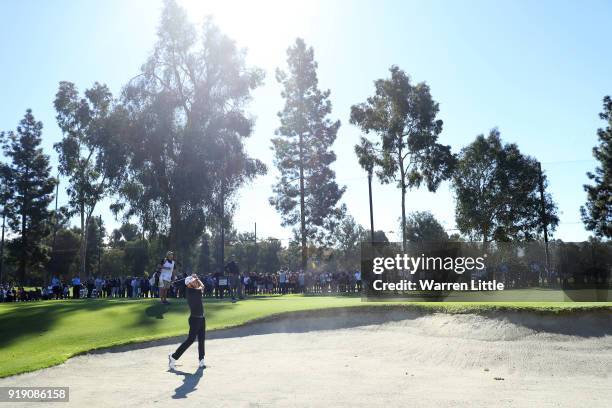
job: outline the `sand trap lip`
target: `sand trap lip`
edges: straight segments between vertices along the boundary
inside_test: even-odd
[[[456,313],[449,313],[426,309],[395,306],[362,306],[358,308],[347,307],[286,312],[251,320],[238,326],[209,330],[206,339],[210,340],[279,333],[303,333],[315,331],[335,330],[415,320],[428,316],[438,316],[438,323],[444,330],[437,330],[432,326],[427,335],[441,335],[450,332],[451,337],[461,337],[485,340],[512,340],[535,334],[545,334],[562,336],[591,337],[612,336],[612,313],[605,310],[582,310],[565,313],[526,310],[522,311],[511,310],[475,311]],[[91,350],[82,354],[114,353],[172,344],[183,341],[184,335],[148,341],[137,342]],[[443,327],[449,325],[454,327]]]

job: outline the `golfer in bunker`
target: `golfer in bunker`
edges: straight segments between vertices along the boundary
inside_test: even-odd
[[[189,333],[187,339],[178,347],[176,351],[168,356],[169,362],[169,369],[173,370],[176,366],[176,362],[197,337],[198,343],[199,367],[205,368],[205,363],[204,359],[205,353],[204,343],[205,337],[205,322],[202,298],[202,293],[204,286],[196,274],[194,274],[185,278],[186,294],[187,301],[190,309],[190,315],[188,319],[189,325]]]

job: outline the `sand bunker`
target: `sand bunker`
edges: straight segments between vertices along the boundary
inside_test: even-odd
[[[70,386],[70,403],[61,406],[89,407],[104,406],[128,407],[169,406],[194,407],[320,406],[485,407],[608,407],[612,398],[612,313],[585,313],[566,315],[542,315],[529,313],[477,314],[423,314],[411,311],[376,308],[371,310],[332,310],[293,314],[237,328],[211,333],[207,342],[207,370],[198,370],[195,346],[187,351],[174,372],[167,371],[167,356],[180,340],[176,339],[145,345],[127,347],[77,357],[60,366],[0,380],[0,386]],[[41,403],[19,403],[20,407],[42,407]]]

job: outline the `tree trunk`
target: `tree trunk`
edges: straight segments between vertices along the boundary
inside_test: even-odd
[[[98,252],[98,262],[97,273],[100,278],[102,277],[101,268],[101,258],[103,241],[102,230],[102,217],[100,213],[99,218],[99,228],[98,235],[99,233]]]
[[[374,226],[373,209],[372,188],[372,171],[368,171],[368,177],[369,199],[370,220],[371,238],[371,244],[375,243],[374,242]]]
[[[484,227],[483,230],[483,254],[487,254],[489,247],[489,240],[488,235],[489,231],[488,227]],[[495,270],[493,270],[492,274],[492,278],[495,279]],[[488,271],[487,271],[487,275],[488,275],[492,272]]]
[[[221,208],[220,227],[221,227],[220,236],[221,240],[220,245],[220,273],[224,274],[225,258],[225,190],[222,184],[221,199]]]
[[[170,227],[169,242],[169,246],[168,250],[176,251],[178,243],[178,231],[180,224],[180,211],[176,206],[174,202],[171,202],[169,206],[170,214]]]
[[[55,252],[57,231],[58,215],[59,179],[59,174],[56,180],[55,199],[55,209],[53,221],[53,230],[51,252],[51,259],[56,255]],[[45,285],[48,286],[51,281],[53,272],[51,267],[53,266],[50,261],[47,264],[47,271],[45,279]]]
[[[28,241],[27,236],[27,229],[26,224],[27,220],[26,215],[26,206],[23,207],[21,216],[22,220],[21,227],[21,246],[22,246],[18,272],[18,281],[21,285],[25,285],[26,268],[27,250]]]
[[[80,266],[78,275],[81,280],[85,274],[85,267],[86,263],[85,259],[86,243],[85,218],[85,212],[84,203],[85,202],[81,201],[80,208],[80,216],[81,232],[80,255]]]
[[[542,171],[540,162],[538,162],[539,190],[540,194],[541,214],[541,220],[544,238],[545,246],[545,257],[546,269],[544,275],[549,281],[550,279],[549,275],[550,268],[548,236],[546,205],[544,188]]]
[[[404,163],[402,155],[402,149],[400,146],[399,151],[399,160],[401,189],[401,195],[402,217],[401,225],[402,231],[402,252],[405,253],[406,249],[407,240],[406,233],[406,222],[405,201],[406,189],[405,176],[405,172]]]
[[[402,181],[401,195],[402,215],[402,250],[405,254],[407,244],[406,229],[406,216],[405,205],[406,187],[404,182]]]
[[[24,190],[23,204],[21,208],[21,256],[19,261],[18,276],[18,281],[23,285],[25,284],[26,268],[28,255],[27,252],[28,243],[27,224],[27,213],[30,209],[30,205],[29,188],[26,187],[25,192]],[[28,181],[30,176],[29,167],[26,167],[25,172],[26,178]]]
[[[85,227],[82,231],[83,232],[82,239],[82,246],[81,250],[82,252],[81,265],[81,269],[80,278],[85,277],[90,277],[86,267],[88,242],[88,228],[95,206],[92,206],[89,210],[87,214],[84,214],[84,220],[82,219],[84,223]]]
[[[5,223],[6,219],[5,208],[3,207],[2,228],[0,246],[0,286],[3,282],[3,271],[4,253],[5,231]]]
[[[300,133],[299,138],[299,147],[300,179],[300,218],[301,240],[301,266],[303,271],[306,271],[308,253],[307,255],[307,242],[306,238],[305,217],[305,200],[304,177],[304,169],[303,146],[303,135],[304,134]]]

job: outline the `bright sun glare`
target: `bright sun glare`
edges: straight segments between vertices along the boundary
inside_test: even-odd
[[[289,1],[275,0],[259,1],[237,0],[214,0],[210,1],[196,0],[180,0],[179,2],[187,11],[191,20],[196,22],[201,20],[208,15],[212,15],[215,21],[225,33],[235,40],[240,47],[247,47],[250,61],[261,67],[272,68],[277,66],[284,58],[284,51],[296,37],[307,37],[312,28],[312,21],[319,8],[318,1]]]

